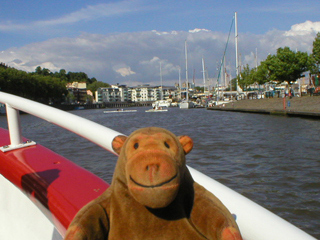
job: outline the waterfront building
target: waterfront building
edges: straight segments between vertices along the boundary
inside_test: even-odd
[[[156,86],[157,87],[153,87],[148,84],[143,84],[145,85],[139,85],[135,87],[132,87],[132,101],[137,102],[155,101],[158,99],[160,99],[160,87]]]
[[[132,88],[125,86],[127,85],[122,85],[116,84],[118,85],[111,85],[111,87],[104,87],[98,88],[96,92],[95,91],[95,96],[96,102],[102,103],[105,102],[127,102],[132,101]]]
[[[85,103],[87,99],[87,87],[86,82],[74,82],[72,83],[67,83],[66,87],[68,91],[68,94],[69,102],[78,103]]]
[[[163,99],[161,100],[168,100],[174,98],[178,96],[178,93],[176,87],[169,87],[155,86],[151,86],[147,84],[143,85],[139,85],[135,87],[132,88],[132,101],[138,102],[155,101]]]
[[[96,93],[96,101],[100,103],[103,102],[114,102],[121,101],[121,92],[118,86],[114,85],[110,86],[112,87],[104,87],[98,88],[97,92]]]
[[[174,98],[178,95],[176,87],[169,87],[151,86],[148,84],[140,85],[132,87],[128,87],[125,85],[116,85],[112,85],[112,86],[108,88],[100,88],[96,91],[95,95],[96,101],[100,103],[107,102],[119,102],[117,101],[126,102],[152,102],[158,100],[162,100],[160,99],[166,100]]]

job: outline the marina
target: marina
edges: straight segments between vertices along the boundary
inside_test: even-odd
[[[317,157],[319,136],[311,133],[320,131],[320,125],[318,121],[297,118],[291,119],[281,117],[229,112],[209,111],[202,109],[195,109],[188,111],[182,111],[177,108],[170,108],[170,122],[168,113],[157,115],[150,115],[144,112],[148,108],[140,107],[137,112],[132,114],[130,120],[117,117],[118,115],[101,114],[101,110],[72,111],[72,113],[114,129],[128,135],[136,129],[147,126],[153,126],[164,127],[178,135],[188,135],[194,140],[194,149],[187,158],[187,164],[224,184],[268,209],[314,236],[319,238],[319,232],[317,226],[319,211],[318,189],[319,161]],[[42,120],[29,115],[22,115],[23,135],[37,142],[70,159],[77,164],[87,169],[108,182],[111,181],[116,158],[88,141]],[[5,116],[1,116],[1,127],[6,128]]]

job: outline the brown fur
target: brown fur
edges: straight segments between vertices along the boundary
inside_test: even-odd
[[[80,210],[70,225],[66,235],[65,239],[88,239],[131,239],[186,239],[241,240],[241,236],[233,217],[223,204],[212,194],[193,180],[185,164],[185,155],[191,151],[193,143],[190,137],[186,136],[177,137],[170,132],[164,129],[152,127],[138,130],[132,133],[129,137],[121,136],[116,137],[113,142],[113,148],[119,155],[111,186],[98,198],[94,200]]]

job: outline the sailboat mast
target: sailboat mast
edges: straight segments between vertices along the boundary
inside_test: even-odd
[[[189,100],[188,91],[189,86],[187,85],[189,85],[188,80],[188,64],[187,49],[187,41],[185,41],[185,52],[186,68],[186,98],[187,102]]]
[[[163,96],[162,83],[162,72],[161,61],[160,63],[160,79],[161,85],[160,89],[161,89],[160,95],[160,99],[163,100]]]
[[[204,88],[203,92],[205,96],[205,88],[206,84],[205,77],[206,79],[205,74],[205,69],[204,58],[202,58],[202,66],[203,78]]]
[[[179,66],[179,99],[181,99],[181,69]]]
[[[238,29],[237,16],[237,12],[235,12],[235,42],[236,58],[236,88],[237,92],[239,88],[238,85],[239,68],[239,65],[238,60],[239,62],[238,53]]]
[[[256,47],[255,62],[256,60],[256,69],[258,66],[258,57],[257,54],[258,56],[258,51]]]
[[[224,87],[228,86],[227,85],[227,81],[226,70],[226,64],[225,55],[224,58],[224,62],[223,66],[224,64],[223,69],[224,83]]]

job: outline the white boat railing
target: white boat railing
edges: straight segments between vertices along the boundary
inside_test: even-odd
[[[20,97],[6,93],[0,91],[0,102],[5,103],[6,105],[8,123],[8,127],[10,134],[10,145],[6,146],[1,146],[1,151],[7,151],[31,145],[36,143],[31,141],[24,143],[22,140],[19,110],[30,114],[57,125],[81,136],[109,151],[115,154],[112,148],[112,140],[117,136],[122,134],[113,130],[91,121],[67,112],[39,103]]]
[[[281,240],[285,239],[296,240],[315,240],[315,238],[281,218],[245,197],[227,187],[192,168],[188,167],[195,181],[202,185],[220,199],[225,205],[231,213],[235,214],[242,235],[245,240]],[[109,151],[116,154],[112,148],[112,140],[117,136],[122,134],[113,130],[91,121],[61,110],[6,93],[0,92],[0,102],[5,103],[7,107],[8,126],[10,133],[11,146],[4,146],[0,150],[14,149],[23,145],[22,147],[26,146],[22,141],[20,119],[18,109],[48,121],[77,134],[87,139]]]

